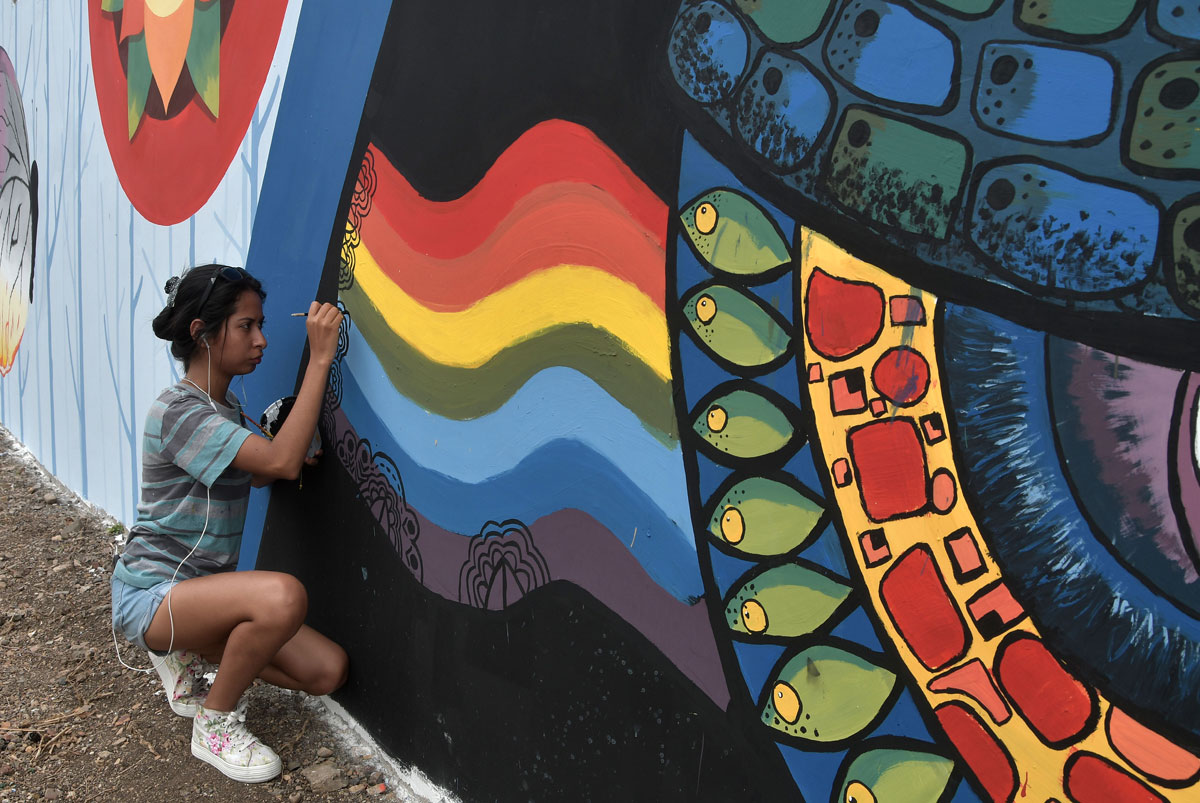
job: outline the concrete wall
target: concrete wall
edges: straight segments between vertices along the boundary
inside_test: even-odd
[[[347,646],[354,670],[338,700],[392,753],[466,799],[615,799],[1000,800],[1193,799],[1200,770],[1197,407],[1197,130],[1200,16],[1169,3],[1005,1],[413,3],[231,0],[43,2],[17,1],[0,11],[0,131],[7,148],[0,418],[68,486],[127,521],[135,512],[141,423],[150,400],[179,370],[149,331],[167,276],[204,261],[243,264],[267,285],[268,360],[233,388],[253,411],[292,391],[303,349],[303,327],[287,315],[316,297],[341,303],[348,316],[322,417],[323,465],[252,498],[242,565],[291,570],[310,588],[311,622]]]

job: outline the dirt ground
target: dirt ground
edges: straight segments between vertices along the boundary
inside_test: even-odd
[[[51,478],[0,427],[0,801],[50,800],[143,802],[216,797],[228,801],[420,800],[386,778],[381,768],[389,766],[343,735],[317,699],[259,684],[249,690],[248,723],[252,731],[279,753],[285,767],[281,777],[261,785],[236,783],[189,755],[191,721],[171,713],[156,673],[141,674],[122,667],[116,657],[110,626],[109,575],[117,524],[77,500]],[[148,668],[146,655],[119,638],[125,663]]]

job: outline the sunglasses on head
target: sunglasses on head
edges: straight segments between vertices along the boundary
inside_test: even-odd
[[[241,268],[235,267],[223,267],[210,277],[209,284],[202,295],[196,311],[198,317],[202,311],[212,292],[218,278],[222,278],[228,281],[233,282],[240,281],[248,278],[248,274]]]

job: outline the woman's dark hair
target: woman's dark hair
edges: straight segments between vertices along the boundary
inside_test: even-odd
[[[260,282],[242,269],[218,264],[195,266],[180,277],[169,278],[163,288],[168,295],[168,304],[153,320],[153,331],[157,337],[170,342],[172,355],[183,362],[186,368],[199,345],[199,338],[192,335],[190,328],[191,322],[198,318],[205,322],[201,333],[211,339],[229,316],[233,314],[239,297],[244,290],[253,290],[264,300],[266,295]]]

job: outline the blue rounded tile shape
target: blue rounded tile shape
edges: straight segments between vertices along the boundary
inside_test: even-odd
[[[790,172],[803,164],[829,124],[833,108],[832,93],[810,65],[797,56],[767,51],[763,55],[753,73],[742,89],[737,103],[736,124],[739,133],[745,142],[780,172]]]
[[[668,62],[676,82],[688,96],[700,103],[713,103],[731,96],[748,65],[750,53],[750,36],[741,20],[721,4],[707,0],[681,9],[672,28],[668,49]]]
[[[953,103],[958,69],[958,47],[950,33],[904,7],[879,0],[852,0],[837,15],[835,25],[825,42],[823,56],[832,74],[852,89],[871,98],[903,106],[914,106],[938,109]]]
[[[1040,163],[1020,162],[981,167],[974,187],[969,227],[970,238],[1000,274],[1020,278],[1051,294],[1075,296],[1113,294],[1146,279],[1154,264],[1160,213],[1155,205],[1131,190],[1090,181]]]
[[[995,133],[1026,140],[1050,143],[1076,142],[1105,136],[1113,125],[1116,73],[1112,64],[1104,57],[1078,49],[1007,42],[992,42],[983,47],[972,111],[981,126]]]
[[[1200,5],[1194,2],[1182,2],[1182,0],[1156,0],[1150,15],[1152,29],[1156,27],[1170,38],[1200,41]]]

